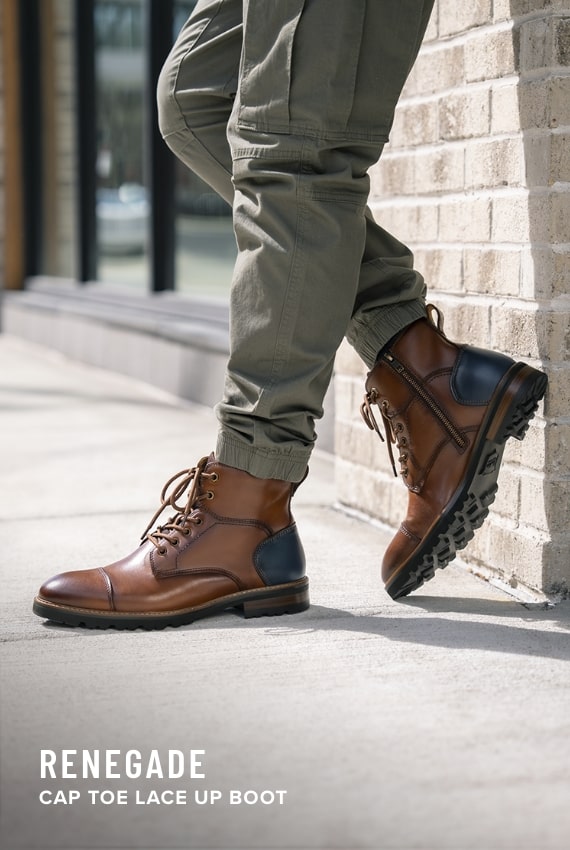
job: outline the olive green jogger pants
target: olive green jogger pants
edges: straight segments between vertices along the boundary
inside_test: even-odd
[[[375,223],[367,207],[370,166],[378,160],[389,133],[399,95],[419,49],[434,0],[199,0],[164,65],[157,88],[161,134],[177,156],[231,204],[238,251],[230,298],[230,353],[223,399],[216,408],[221,427],[215,452],[220,461],[258,476],[296,481],[303,477],[315,439],[314,420],[322,415],[322,402],[331,377],[335,353],[345,335],[368,366],[372,366],[381,347],[404,327],[425,314],[425,287],[408,248]]]

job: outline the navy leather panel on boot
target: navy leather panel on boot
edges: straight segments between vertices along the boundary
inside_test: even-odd
[[[272,536],[258,546],[254,554],[254,564],[260,576],[268,586],[291,582],[302,578],[305,574],[305,556],[295,523],[282,531]]]
[[[480,405],[487,404],[502,377],[514,363],[512,359],[500,353],[468,346],[463,346],[455,365],[451,379],[451,389],[454,397],[459,403],[467,405]]]

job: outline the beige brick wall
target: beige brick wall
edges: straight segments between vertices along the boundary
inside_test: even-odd
[[[474,569],[485,567],[513,585],[521,583],[554,595],[570,588],[570,142],[570,0],[473,0],[468,4],[437,0],[424,45],[401,98],[390,140],[380,164],[372,172],[372,208],[379,221],[414,248],[417,268],[426,276],[431,299],[445,314],[445,329],[451,339],[493,348],[547,370],[550,380],[550,390],[523,443],[509,441],[499,482],[500,490],[488,522],[461,557]],[[361,421],[358,412],[365,370],[347,345],[337,359],[337,464],[339,501],[397,527],[405,512],[406,492],[401,482],[393,479],[385,449]]]

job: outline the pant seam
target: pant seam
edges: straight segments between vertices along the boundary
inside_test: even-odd
[[[193,43],[182,55],[176,67],[176,74],[175,72],[170,95],[176,105],[185,127],[190,130],[177,96],[177,87],[182,65],[186,59],[198,45],[204,34],[211,25],[220,12],[224,0],[219,0],[216,8],[209,18]]]
[[[291,301],[299,302],[294,297],[298,289],[301,272],[301,262],[307,216],[307,210],[303,195],[300,189],[300,175],[305,149],[305,141],[303,141],[298,162],[298,169],[296,177],[298,203],[296,223],[294,249],[277,334],[269,380],[261,390],[258,406],[258,412],[262,411],[264,398],[275,386],[285,363],[287,354],[290,349],[291,326],[294,318],[295,306]]]

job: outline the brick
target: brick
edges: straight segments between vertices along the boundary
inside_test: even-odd
[[[521,481],[521,514],[520,519],[527,525],[540,530],[548,531],[548,518],[546,514],[544,483],[543,476],[539,475],[532,476],[527,474],[522,476]]]
[[[444,296],[437,294],[433,299],[444,315],[444,330],[449,339],[460,344],[467,342],[470,344],[485,347],[489,347],[489,306],[483,303],[471,302],[464,299],[446,301]]]
[[[472,0],[468,3],[462,3],[455,0],[439,0],[439,36],[447,36],[463,32],[476,26],[487,22],[491,16],[491,0]]]
[[[519,29],[520,41],[520,71],[523,75],[529,71],[549,67],[553,64],[554,52],[553,27],[551,19],[540,19],[523,22]]]
[[[554,23],[554,63],[561,66],[566,67],[570,65],[570,20],[567,16],[556,19]]]
[[[372,439],[372,432],[369,432],[364,424],[352,423],[336,420],[335,425],[335,454],[340,458],[350,462],[357,463],[371,469],[375,451],[375,445]]]
[[[538,412],[532,420],[522,442],[512,439],[508,440],[505,448],[504,463],[518,466],[522,469],[529,469],[540,473],[544,470],[546,462],[546,440],[545,435],[548,431],[549,426],[545,425],[541,417],[544,402],[542,402]]]
[[[429,289],[433,287],[434,289],[457,293],[463,291],[463,275],[462,250],[460,246],[456,248],[448,248],[444,249],[434,248],[419,249],[415,251],[415,266],[424,277]]]
[[[425,151],[419,151],[414,156],[415,168],[414,193],[425,194],[458,191],[464,189],[464,151],[462,147],[441,145],[436,148],[432,148]]]
[[[551,131],[542,131],[527,132],[524,137],[524,155],[525,185],[530,188],[545,188],[553,182],[550,177],[551,165]]]
[[[570,595],[570,580],[568,574],[568,565],[570,562],[570,540],[566,534],[566,537],[554,540],[545,546],[543,578],[543,586],[546,593],[556,598],[562,598],[567,599]]]
[[[568,506],[570,502],[570,483],[569,479],[557,480],[545,480],[543,476],[523,475],[521,479],[521,509],[520,518],[525,524],[550,533],[564,532],[568,530]]]
[[[530,300],[537,298],[550,298],[553,294],[554,272],[554,261],[552,249],[548,247],[537,247],[527,246],[522,249],[520,256],[521,262],[521,276],[520,293],[521,297]]]
[[[427,144],[438,141],[439,135],[439,101],[435,99],[428,102],[409,105],[401,101],[396,111],[394,123],[390,134],[391,144],[397,147],[407,147]]]
[[[549,124],[552,127],[570,126],[570,77],[561,77],[550,81],[549,86],[550,117]]]
[[[552,284],[552,295],[555,296],[567,295],[570,290],[570,253],[567,247],[561,247],[553,246],[553,258],[554,264]]]
[[[510,306],[507,301],[506,306],[494,306],[492,312],[492,326],[491,337],[492,347],[511,355],[539,358],[540,354],[536,326],[536,311],[530,309],[525,312]]]
[[[491,238],[493,242],[510,242],[527,243],[530,238],[530,224],[529,201],[526,194],[510,195],[494,197],[492,203],[492,223]]]
[[[551,110],[549,106],[550,98],[550,83],[544,80],[538,81],[530,80],[532,81],[520,81],[518,88],[518,95],[520,118],[520,127],[524,130],[532,128],[543,128],[549,126]]]
[[[493,22],[498,22],[507,20],[511,20],[514,15],[511,8],[513,4],[511,0],[493,0],[492,19]]]
[[[402,204],[372,201],[371,205],[377,219],[381,225],[387,228],[392,232],[398,234],[398,238],[409,243],[433,242],[437,240],[438,228],[438,205],[418,198],[415,204]]]
[[[552,134],[550,141],[550,160],[549,177],[548,181],[550,185],[557,182],[570,182],[570,132],[557,132]],[[570,238],[570,229],[567,234]]]
[[[491,537],[490,541],[491,567],[498,570],[501,575],[515,587],[519,581],[531,588],[540,589],[542,585],[543,575],[542,565],[547,541],[544,534],[531,529],[514,528],[508,525],[497,524],[493,523],[490,527]]]
[[[566,246],[535,246],[524,248],[521,257],[521,296],[530,299],[534,298],[545,299],[554,298],[566,295],[570,290],[570,252]]]
[[[567,189],[559,192],[554,192],[551,197],[550,240],[554,243],[568,243],[570,240],[570,229],[569,225],[570,219],[570,193]]]
[[[554,476],[567,476],[570,468],[570,421],[563,422],[562,420],[552,422],[547,424],[544,430],[544,434],[545,452],[549,459],[548,473]],[[570,498],[566,503],[570,505]]]
[[[561,192],[558,197],[556,192],[540,190],[530,193],[528,198],[529,216],[529,239],[532,244],[566,242],[568,238],[568,232],[564,216],[568,200],[567,193]]]
[[[445,140],[465,139],[485,135],[489,132],[490,122],[490,90],[478,88],[474,90],[465,90],[451,94],[441,100],[439,125],[441,138]]]
[[[464,57],[464,45],[455,45],[420,53],[404,89],[404,98],[411,95],[432,93],[457,87],[463,84],[465,78]]]
[[[547,370],[549,381],[547,393],[545,397],[544,406],[544,416],[551,420],[563,421],[568,419],[570,407],[570,385],[568,364],[556,366],[550,366]]]
[[[491,134],[506,133],[511,133],[519,130],[521,123],[521,119],[519,101],[519,89],[518,85],[509,84],[492,87],[491,96]]]
[[[355,474],[355,465],[340,458],[335,458],[335,477],[339,501],[389,524],[395,525],[397,521],[392,519],[392,488],[387,477],[381,477],[377,473],[359,465]]]
[[[529,358],[557,363],[562,363],[567,359],[570,342],[569,317],[567,313],[535,309],[530,306],[525,310],[505,302],[500,305],[493,305],[491,312],[491,338],[492,346],[513,356]]]
[[[415,171],[415,157],[399,153],[392,153],[384,155],[376,168],[371,171],[371,191],[375,197],[385,197],[392,198],[404,195],[416,194]]]
[[[509,29],[478,33],[469,38],[465,45],[465,80],[469,82],[496,79],[514,73],[516,67],[517,35]]]
[[[514,521],[518,520],[520,508],[520,496],[521,480],[520,471],[515,468],[510,468],[503,465],[500,472],[498,492],[493,507],[494,513],[506,518]]]
[[[556,9],[567,8],[567,0],[499,0],[494,0],[494,4],[502,6],[507,5],[510,9],[510,15],[514,18],[542,10],[552,10]]]
[[[465,161],[465,183],[467,188],[491,188],[499,186],[521,186],[523,182],[523,173],[525,158],[522,138],[492,139],[472,142],[467,146]]]
[[[463,253],[464,261],[465,287],[468,291],[498,295],[517,295],[519,290],[520,269],[521,263],[519,250],[492,248],[466,248]]]
[[[489,198],[465,195],[465,197],[448,201],[443,199],[440,206],[439,215],[439,240],[446,242],[484,242],[490,238],[491,226],[491,202]]]

